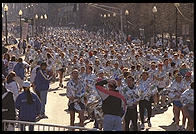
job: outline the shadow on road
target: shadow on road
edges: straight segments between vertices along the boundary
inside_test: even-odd
[[[62,96],[66,96],[66,93],[61,93],[58,95]]]
[[[167,131],[176,131],[176,128],[174,122],[173,123],[167,126],[158,126],[160,127]]]
[[[55,90],[63,90],[61,88],[59,89],[59,87],[56,88],[47,90],[49,91],[47,92],[57,91]]]
[[[152,113],[151,117],[152,116],[153,117],[157,114],[161,114],[168,110],[168,108],[164,108],[166,109],[158,109],[156,112],[153,108]]]
[[[63,110],[68,113],[70,113],[68,109]]]
[[[71,79],[69,78],[65,78],[64,81],[69,81]]]

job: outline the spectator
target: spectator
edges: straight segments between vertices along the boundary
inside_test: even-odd
[[[103,100],[102,105],[102,109],[104,117],[103,124],[103,130],[106,131],[113,131],[111,130],[121,131],[122,129],[121,117],[123,116],[123,112],[122,101],[123,99],[124,104],[125,105],[126,105],[126,101],[124,97],[116,90],[117,86],[117,84],[115,80],[103,80],[101,81],[96,83],[96,87],[100,95]],[[101,87],[106,84],[108,84],[109,91]],[[115,107],[111,106],[111,104],[115,104]],[[125,106],[124,106],[124,107],[125,110]]]
[[[10,61],[8,65],[8,73],[12,71],[13,71],[14,68],[17,63],[16,61],[16,57],[14,56],[12,56]]]
[[[2,86],[2,120],[15,120],[16,118],[15,104],[14,101],[13,93],[5,88],[4,83]],[[2,130],[5,131],[13,131],[14,129],[14,124],[11,124],[11,126],[6,125],[6,127],[6,129],[4,124],[3,123],[2,126]],[[4,82],[5,78],[1,78],[3,79],[3,84]]]
[[[23,40],[22,46],[23,50],[23,54],[25,54],[26,49],[27,45],[26,40]]]
[[[31,73],[30,80],[30,81],[32,85],[33,89],[39,98],[40,98],[40,92],[37,90],[35,90],[35,83],[34,85],[36,75],[38,72],[40,68],[40,66],[42,62],[40,61],[38,61],[37,64],[37,66],[33,68]]]
[[[19,52],[21,55],[22,51],[23,43],[22,39],[20,39],[18,45]]]
[[[39,92],[40,93],[41,107],[41,111],[39,117],[40,118],[48,118],[45,114],[45,107],[47,100],[47,95],[49,88],[49,84],[52,77],[52,73],[50,71],[46,70],[47,66],[48,65],[44,62],[42,63],[41,64],[40,68],[36,74],[36,76],[34,82],[35,86],[35,90]]]
[[[36,121],[36,117],[39,115],[41,108],[41,103],[39,99],[34,93],[30,92],[30,82],[26,81],[24,81],[22,86],[24,90],[21,94],[20,93],[18,97],[17,97],[15,105],[16,105],[16,109],[20,110],[19,111],[19,120],[22,121],[34,122]],[[20,127],[21,129],[21,131],[25,131],[25,127],[22,123]],[[29,131],[33,131],[34,130],[34,126],[32,125],[29,126]]]
[[[15,101],[19,93],[19,91],[20,89],[18,84],[14,79],[16,76],[15,72],[10,72],[6,78],[5,87],[6,89],[12,92],[14,96],[12,97],[14,97],[14,101]]]
[[[16,75],[15,79],[17,83],[18,83],[20,88],[22,88],[22,84],[24,80],[25,76],[25,65],[23,64],[23,60],[24,59],[20,58],[18,59],[18,63],[15,65],[13,70],[16,74]]]

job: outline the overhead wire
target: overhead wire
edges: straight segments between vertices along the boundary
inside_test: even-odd
[[[108,12],[113,13],[120,14],[113,11],[108,10],[98,6],[91,4],[87,4],[94,7]]]
[[[189,19],[185,16],[183,15],[179,8],[180,7],[176,7],[181,16],[186,20],[190,22],[194,22],[193,21]]]

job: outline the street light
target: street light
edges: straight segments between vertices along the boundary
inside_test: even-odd
[[[127,9],[125,12],[125,15],[129,15],[129,11]]]
[[[35,21],[36,29],[36,36],[37,34],[37,25],[38,15],[36,13],[35,17]]]
[[[2,32],[3,30],[3,19],[4,15],[2,13]],[[3,5],[2,4],[2,6],[3,6]]]
[[[41,30],[42,30],[41,32],[43,32],[43,20],[43,15],[40,16],[41,22],[41,28],[42,26]]]
[[[176,48],[177,46],[177,36],[178,38],[177,32],[177,28],[178,16],[178,10],[177,12],[179,5],[180,7],[180,3],[174,3],[174,5],[176,8],[176,31],[175,29],[176,35]]]
[[[22,39],[22,30],[21,19],[23,12],[22,14],[22,10],[19,10],[20,22],[20,39]]]
[[[156,39],[155,36],[156,38],[155,34],[156,28],[155,30],[156,26],[155,28],[155,21],[156,23],[155,18],[155,13],[157,13],[157,9],[155,5],[152,10],[154,18],[153,28],[154,26],[153,30],[154,42],[155,44],[156,41]]]
[[[127,17],[129,15],[129,11],[127,10],[125,10],[126,22],[126,34],[128,34],[128,25],[127,20],[128,22]]]
[[[47,27],[46,29],[47,23],[47,15],[45,13],[44,17],[46,21],[45,24],[45,30],[47,33]]]
[[[6,31],[5,30],[6,34],[6,44],[8,44],[7,39],[8,34],[7,27],[7,15],[8,7],[6,3],[4,7],[5,17],[5,24],[6,22],[5,27],[6,25],[5,29]]]

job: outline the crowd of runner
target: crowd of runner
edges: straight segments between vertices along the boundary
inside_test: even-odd
[[[101,32],[89,32],[81,29],[59,28],[50,28],[45,34],[30,38],[28,41],[24,40],[20,40],[16,45],[3,54],[2,65],[2,70],[5,90],[13,92],[13,100],[19,113],[19,120],[30,121],[35,121],[47,117],[45,114],[45,105],[47,102],[47,93],[51,82],[59,81],[59,87],[64,88],[69,101],[68,105],[70,113],[70,125],[74,127],[75,112],[79,112],[80,126],[84,126],[85,116],[84,117],[89,94],[100,97],[102,101],[103,123],[103,130],[123,130],[130,131],[129,122],[132,121],[133,130],[138,131],[138,120],[141,121],[140,129],[145,129],[145,115],[147,118],[148,127],[154,126],[152,121],[151,123],[152,110],[157,111],[161,109],[166,109],[173,104],[173,112],[174,116],[173,120],[176,126],[177,130],[187,130],[192,131],[194,127],[194,73],[194,55],[187,45],[180,41],[177,48],[173,50],[169,42],[160,45],[160,42],[153,46],[146,44],[139,40],[126,40],[122,33],[117,33],[113,32],[106,38],[102,36]],[[64,77],[71,75],[67,85],[63,85]],[[180,111],[182,111],[183,118],[180,120]],[[29,90],[31,86],[33,89],[34,93]],[[97,123],[95,118],[95,127],[98,127]],[[182,119],[182,126],[178,123]],[[35,104],[30,108],[31,103]],[[26,97],[28,101],[23,101]],[[20,58],[24,55],[24,59]]]

